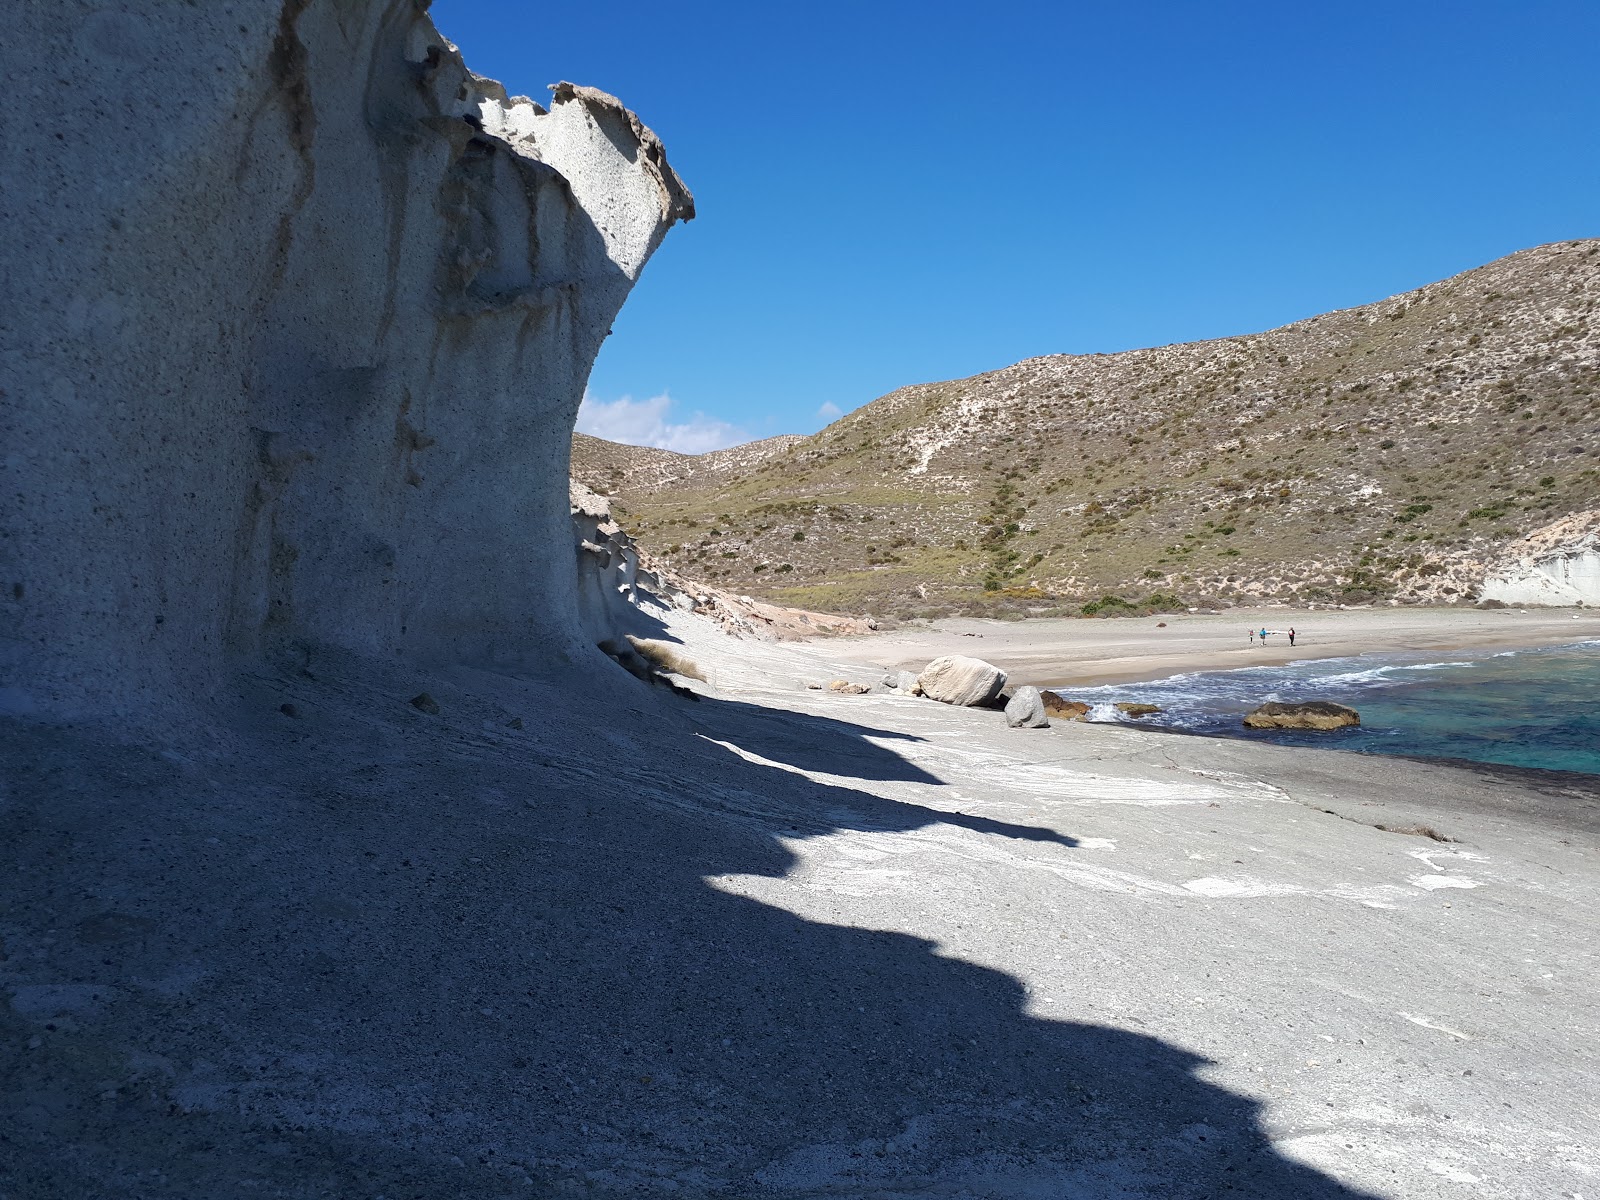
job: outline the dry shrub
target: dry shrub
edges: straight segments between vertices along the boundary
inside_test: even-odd
[[[697,664],[685,657],[672,645],[663,641],[639,638],[629,634],[626,639],[636,652],[664,671],[705,682],[707,678]]]
[[[1438,831],[1429,825],[1419,824],[1403,826],[1394,826],[1379,824],[1374,827],[1384,832],[1425,837],[1443,843],[1451,843],[1457,840]]]

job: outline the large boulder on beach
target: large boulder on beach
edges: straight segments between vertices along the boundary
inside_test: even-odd
[[[1080,701],[1068,700],[1052,692],[1044,692],[1043,703],[1047,715],[1061,719],[1080,721],[1085,721],[1091,709],[1090,704]]]
[[[929,663],[918,676],[917,682],[925,696],[944,703],[961,706],[974,706],[986,704],[998,696],[1006,681],[1005,673],[987,662],[966,656],[952,655],[938,658]]]
[[[1359,714],[1355,709],[1335,703],[1322,701],[1295,703],[1267,702],[1248,713],[1243,720],[1245,727],[1255,729],[1285,728],[1289,729],[1330,730],[1360,725]]]
[[[1005,705],[1004,714],[1007,725],[1013,728],[1045,728],[1049,725],[1042,696],[1038,688],[1027,686],[1018,690]]]

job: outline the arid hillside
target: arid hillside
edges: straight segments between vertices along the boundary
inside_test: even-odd
[[[1103,355],[1047,356],[967,379],[906,387],[862,407],[810,438],[775,438],[698,458],[575,438],[573,474],[605,494],[646,551],[689,576],[796,606],[895,615],[1017,611],[1056,612],[1282,600],[1297,603],[1432,602],[1473,599],[1486,567],[1510,541],[1600,500],[1600,240],[1541,246],[1379,303],[1310,318],[1266,333]]]

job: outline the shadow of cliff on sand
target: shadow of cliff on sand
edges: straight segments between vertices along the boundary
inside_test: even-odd
[[[2,920],[11,988],[91,984],[107,994],[45,1024],[48,994],[8,1008],[5,1193],[43,1197],[124,1194],[172,1197],[646,1195],[1151,1197],[1352,1200],[1360,1194],[1275,1152],[1260,1126],[1258,1103],[1196,1078],[1206,1060],[1141,1032],[1032,1016],[1018,978],[949,957],[929,938],[816,920],[737,894],[738,877],[785,877],[797,868],[796,846],[855,830],[861,838],[954,823],[1001,850],[1038,831],[968,820],[747,760],[704,738],[701,709],[661,702],[653,728],[606,729],[603,702],[493,737],[519,699],[510,683],[491,698],[445,697],[445,717],[379,725],[332,696],[312,733],[263,730],[250,754],[190,764],[63,730],[12,723],[3,827],[23,893]],[[846,722],[719,704],[725,738],[775,762],[850,763],[902,784],[939,782]],[[883,893],[885,924],[991,885],[963,874],[918,876],[911,897]],[[831,885],[812,868],[794,881],[825,912],[830,888],[887,887],[865,875]],[[1035,924],[1029,936],[1058,937],[1060,954],[1093,957],[1093,945]],[[1072,839],[1059,835],[1026,854],[1071,854]]]

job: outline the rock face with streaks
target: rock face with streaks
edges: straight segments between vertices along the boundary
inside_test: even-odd
[[[1588,510],[1566,516],[1508,545],[1500,561],[1490,566],[1480,592],[1481,598],[1514,605],[1564,606],[1575,605],[1600,606],[1600,510]]]
[[[579,618],[587,635],[598,644],[611,639],[637,622],[640,602],[671,602],[672,596],[661,596],[666,590],[655,576],[641,570],[640,557],[633,540],[613,518],[607,499],[573,479],[570,483],[569,502],[576,555]]]
[[[28,4],[9,23],[5,69],[19,99],[1,113],[8,292],[0,334],[0,684],[10,711],[176,721],[223,693],[236,664],[264,654],[298,657],[321,645],[391,660],[524,665],[594,653],[581,631],[566,497],[569,433],[593,358],[636,277],[670,225],[694,212],[656,137],[610,95],[561,83],[548,110],[471,73],[414,0],[241,0],[233,5],[157,6],[115,0],[89,7]]]
[[[945,703],[962,706],[973,706],[987,703],[999,695],[1006,682],[1006,674],[987,662],[966,656],[950,655],[934,659],[921,671],[917,681],[925,697]]]

